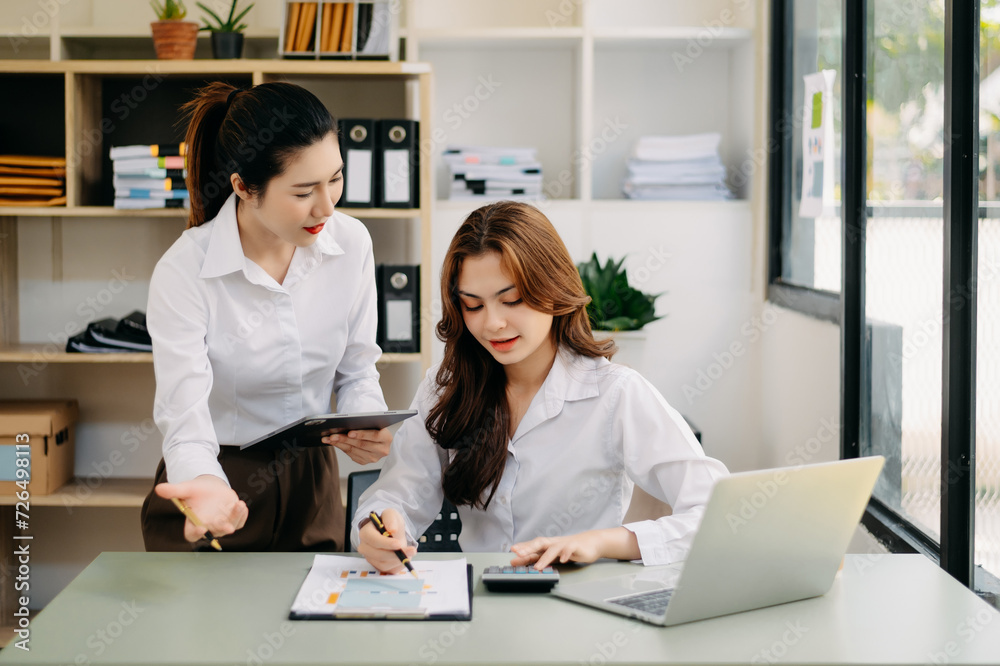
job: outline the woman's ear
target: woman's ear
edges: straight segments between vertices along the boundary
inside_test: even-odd
[[[249,202],[252,197],[239,175],[234,173],[229,177],[234,191],[237,195],[239,197],[245,201]]]

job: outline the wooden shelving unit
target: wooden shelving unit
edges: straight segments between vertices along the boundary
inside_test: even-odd
[[[32,495],[32,526],[42,530],[47,515],[59,517],[58,508],[138,510],[149,489],[153,467],[143,464],[139,473],[148,472],[148,478],[109,477],[88,475],[92,467],[107,460],[110,451],[127,450],[117,439],[128,427],[125,405],[143,410],[134,418],[152,433],[152,400],[133,398],[134,385],[153,386],[151,353],[69,354],[54,340],[64,334],[63,322],[86,324],[74,296],[38,300],[36,288],[55,294],[87,290],[93,275],[105,275],[127,262],[133,275],[147,275],[157,259],[183,229],[187,210],[114,210],[108,195],[110,145],[178,141],[177,108],[203,82],[221,79],[247,86],[280,79],[312,90],[337,117],[418,118],[422,134],[432,132],[431,67],[421,63],[374,61],[195,60],[191,61],[125,60],[0,60],[0,87],[16,98],[18,86],[32,81],[45,92],[45,100],[24,100],[19,111],[24,133],[52,136],[54,121],[61,135],[56,144],[67,159],[67,206],[46,208],[24,207],[0,208],[0,370],[16,378],[0,388],[0,399],[31,397],[78,397],[81,405],[76,464],[78,478],[51,495]],[[421,152],[419,206],[411,209],[339,209],[365,222],[372,234],[376,262],[421,264],[421,308],[431,311],[431,256],[432,174],[429,154]],[[383,372],[423,373],[430,364],[432,332],[429,315],[421,316],[420,354],[384,354],[377,362]],[[14,496],[0,496],[0,538],[13,527]],[[0,624],[11,621],[13,601],[10,579],[0,584]],[[110,105],[124,94],[144,98],[127,114]],[[48,105],[47,116],[36,121],[23,109],[33,103]],[[159,433],[144,438],[144,456],[157,455]],[[60,41],[93,39],[86,29],[61,33]],[[0,128],[13,119],[14,109],[0,110]],[[10,548],[0,549],[0,569],[10,565]],[[100,305],[100,317],[125,315]],[[129,31],[121,31],[114,39],[129,42]],[[137,531],[137,521],[115,529]],[[110,376],[126,378],[121,383],[105,379]],[[131,242],[120,235],[127,228]],[[108,421],[126,420],[120,427]]]

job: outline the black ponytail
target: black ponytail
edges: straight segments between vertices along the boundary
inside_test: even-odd
[[[262,196],[270,180],[283,172],[292,156],[298,151],[324,139],[330,133],[338,134],[336,122],[319,99],[302,87],[284,82],[264,83],[243,91],[224,82],[214,82],[199,90],[194,98],[180,108],[188,123],[185,140],[187,147],[187,185],[190,196],[189,229],[214,218],[233,191],[229,176],[236,172],[251,194]]]

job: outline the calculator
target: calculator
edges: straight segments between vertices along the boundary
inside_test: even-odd
[[[550,566],[540,570],[533,567],[517,566],[491,566],[485,568],[482,575],[483,584],[490,592],[548,592],[559,582],[559,573]]]

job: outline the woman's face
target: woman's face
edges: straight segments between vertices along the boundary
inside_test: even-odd
[[[263,196],[253,197],[237,192],[249,204],[241,209],[241,221],[244,216],[259,230],[297,246],[304,247],[313,244],[327,219],[333,214],[335,203],[340,199],[343,189],[343,162],[336,136],[331,132],[323,139],[301,150],[291,158],[284,172],[269,182]]]
[[[550,334],[554,316],[531,309],[525,304],[512,279],[502,271],[499,254],[491,252],[475,257],[465,258],[458,276],[458,288],[464,322],[467,329],[497,361],[506,367],[522,367],[530,370],[537,364],[539,369],[547,370],[555,351]]]

